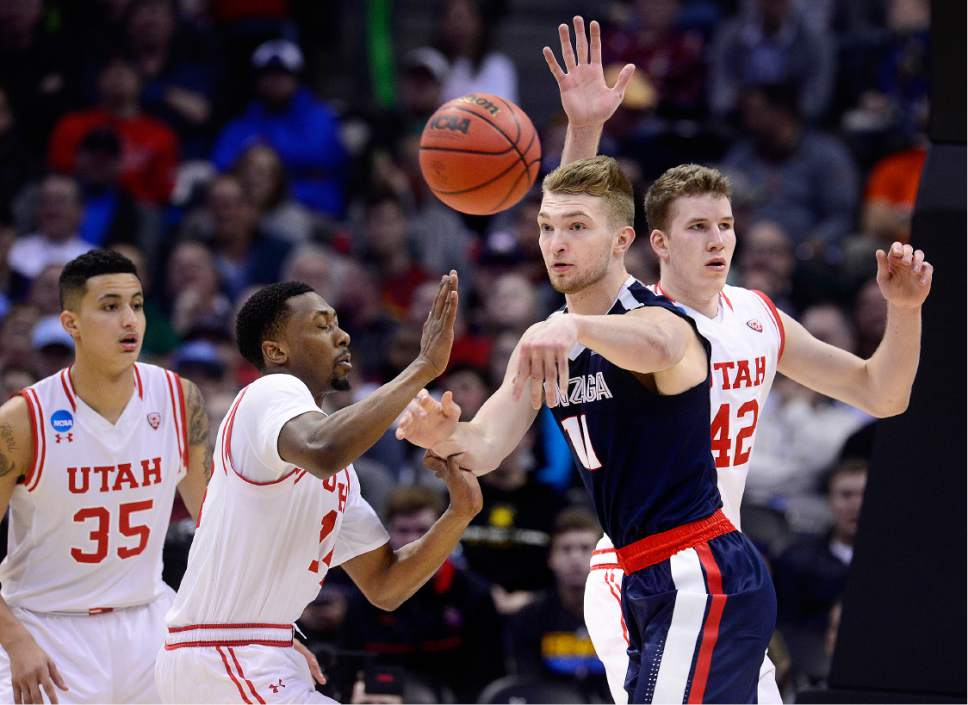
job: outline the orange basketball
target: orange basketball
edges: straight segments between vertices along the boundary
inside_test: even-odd
[[[541,150],[538,136],[529,117],[514,103],[494,95],[476,92],[447,102],[432,115],[422,133],[420,144],[420,165],[423,176],[432,191],[442,202],[461,212],[478,215],[492,214],[510,208],[523,198],[533,184],[540,168]]]

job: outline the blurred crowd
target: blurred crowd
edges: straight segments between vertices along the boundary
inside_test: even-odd
[[[587,8],[557,1],[438,0],[433,29],[404,49],[393,43],[401,12],[392,2],[337,4],[290,0],[11,0],[0,3],[0,386],[5,397],[70,363],[73,342],[60,326],[57,281],[63,263],[92,247],[114,247],[136,262],[145,286],[148,327],[142,359],[171,367],[199,384],[215,429],[238,389],[257,375],[233,346],[233,313],[252,289],[277,280],[305,280],[333,304],[352,339],[355,387],[327,399],[332,409],[351,403],[399,372],[417,353],[422,325],[441,273],[455,267],[461,276],[461,305],[450,369],[440,381],[470,418],[500,381],[510,352],[522,330],[561,304],[547,283],[537,243],[538,187],[512,210],[490,218],[461,216],[434,199],[419,174],[417,145],[424,123],[441,102],[471,91],[496,93],[530,108],[530,93],[556,94],[553,79],[527,88],[517,80],[521,65],[541,62],[540,48],[502,40],[508,28],[551,15],[543,42],[556,47],[556,24]],[[615,0],[595,4],[610,73],[628,61],[639,67],[621,106],[605,130],[601,150],[618,158],[640,194],[663,169],[690,160],[718,166],[732,176],[738,239],[730,283],[762,290],[818,338],[867,357],[882,336],[887,308],[874,280],[874,249],[908,237],[926,143],[929,0]],[[378,611],[336,570],[299,624],[332,675],[328,692],[348,700],[357,674],[386,669],[368,682],[398,684],[408,701],[501,701],[511,690],[539,684],[562,699],[607,700],[607,688],[582,620],[582,593],[592,547],[600,534],[562,439],[546,409],[525,440],[498,470],[483,478],[485,505],[455,554],[431,582],[394,614]],[[772,564],[779,597],[779,627],[772,651],[785,694],[825,679],[871,451],[871,418],[778,377],[760,424],[742,522]],[[440,512],[443,494],[413,448],[394,439],[392,430],[356,463],[366,496],[387,522],[395,547],[422,535]],[[166,557],[166,577],[177,586],[192,532],[186,511],[176,506]],[[333,60],[345,44],[365,46],[366,88],[321,97],[351,69]],[[640,214],[629,270],[648,284],[657,280],[657,267]],[[545,173],[556,166],[563,144],[565,117],[554,115],[540,123]]]

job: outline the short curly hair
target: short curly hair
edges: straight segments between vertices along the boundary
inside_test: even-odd
[[[239,350],[243,357],[254,365],[261,371],[265,370],[265,362],[262,352],[261,344],[267,338],[276,334],[287,321],[291,313],[287,304],[288,299],[306,293],[315,291],[312,287],[302,282],[291,281],[271,284],[260,289],[249,297],[239,311],[236,322],[236,338]]]
[[[90,278],[101,275],[116,274],[132,274],[139,278],[136,266],[130,259],[115,251],[104,249],[94,249],[80,255],[67,263],[64,267],[59,278],[59,295],[61,307],[65,309],[74,306],[86,291],[86,283]]]

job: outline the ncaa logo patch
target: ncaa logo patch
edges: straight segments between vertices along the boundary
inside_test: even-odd
[[[151,413],[147,414],[147,420],[149,424],[153,430],[157,430],[160,425],[161,419],[160,413],[156,412]]]
[[[52,413],[50,419],[50,423],[54,430],[59,433],[66,433],[70,431],[74,424],[74,420],[72,414],[65,409],[61,409]]]
[[[751,319],[746,322],[748,327],[755,331],[759,333],[763,333],[763,326],[760,321],[755,319]]]

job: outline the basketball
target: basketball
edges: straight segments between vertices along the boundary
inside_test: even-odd
[[[425,180],[436,197],[451,208],[467,214],[486,215],[506,210],[520,201],[533,185],[540,168],[541,151],[539,138],[529,117],[514,103],[494,95],[478,93],[463,96],[445,103],[431,116],[422,133],[420,144],[420,167]]]

